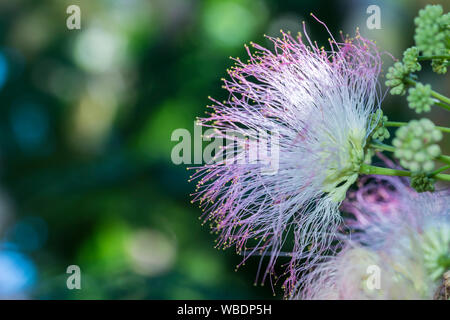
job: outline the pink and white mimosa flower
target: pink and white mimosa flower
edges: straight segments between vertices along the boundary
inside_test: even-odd
[[[246,46],[249,57],[248,63],[235,58],[235,66],[228,71],[229,79],[223,81],[230,98],[222,103],[213,99],[212,111],[207,117],[198,120],[202,126],[215,129],[213,136],[230,140],[230,132],[236,134],[233,138],[238,146],[237,152],[231,143],[223,148],[216,158],[223,159],[198,168],[192,179],[198,179],[198,187],[192,198],[204,211],[205,221],[211,221],[213,231],[219,233],[218,247],[236,246],[237,252],[245,256],[243,263],[251,255],[268,256],[268,265],[262,279],[275,274],[275,262],[282,251],[289,251],[290,262],[287,273],[302,259],[312,258],[313,253],[327,249],[341,219],[338,209],[350,185],[356,181],[360,165],[364,159],[366,140],[371,131],[370,116],[380,105],[377,80],[381,65],[379,54],[374,44],[357,34],[355,38],[338,41],[329,38],[329,51],[312,43],[306,33],[307,42],[303,41],[300,34],[295,38],[288,33],[282,32],[282,38],[266,37],[274,43],[273,51],[251,42],[254,53]],[[277,150],[277,171],[266,173],[267,162],[265,158],[243,163],[243,152],[255,151],[256,132],[277,133],[277,143],[272,148]],[[295,280],[291,274],[284,283],[288,292]],[[286,241],[293,236],[295,241]]]

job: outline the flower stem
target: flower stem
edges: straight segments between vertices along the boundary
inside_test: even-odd
[[[366,164],[362,163],[360,167],[359,172],[359,173],[363,174],[374,175],[378,175],[397,176],[410,176],[411,172],[410,171],[400,170],[388,168],[379,167]]]
[[[446,109],[448,109],[448,106],[446,104],[436,100],[434,101],[434,105],[436,105]]]
[[[376,140],[374,140],[369,146],[375,149],[378,149],[390,152],[394,152],[395,150],[396,149],[392,146],[384,144]]]
[[[448,169],[450,169],[450,164],[448,165],[442,166],[442,167],[437,169],[429,174],[431,175],[429,176],[433,176],[447,170]]]
[[[435,178],[439,180],[445,181],[449,181],[450,183],[450,174],[437,174],[433,176]]]
[[[442,95],[437,92],[433,90],[431,90],[431,95],[435,98],[445,103],[443,104],[440,103],[436,105],[438,105],[450,111],[450,98],[446,97],[447,96]],[[405,80],[406,83],[410,85],[414,85],[414,87],[417,83],[416,81],[409,77],[406,77]]]
[[[411,172],[409,171],[395,169],[379,167],[366,164],[362,163],[360,167],[359,172],[359,173],[363,174],[372,175],[376,175],[397,176],[411,176]],[[450,174],[444,174],[438,173],[433,175],[434,178],[440,180],[446,181],[450,181]]]
[[[432,60],[435,59],[448,60],[450,59],[450,55],[432,55],[430,56],[420,56],[418,57],[418,61]]]
[[[439,106],[444,108],[448,110],[450,110],[450,98],[447,97],[440,94],[435,91],[432,90],[431,93],[432,96],[444,102],[444,104],[441,103],[437,104]]]
[[[450,164],[450,156],[442,155],[436,158],[437,160],[447,164]]]
[[[399,127],[408,125],[408,123],[406,122],[399,122],[391,121],[388,121],[384,122],[384,125],[390,127]],[[435,126],[435,128],[441,131],[446,133],[450,133],[450,128],[447,127]]]

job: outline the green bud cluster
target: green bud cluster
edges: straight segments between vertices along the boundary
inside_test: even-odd
[[[429,119],[424,119],[418,120],[413,120],[408,123],[408,125],[399,128],[396,132],[396,136],[393,141],[393,144],[396,148],[394,156],[400,160],[400,164],[405,168],[410,170],[413,172],[429,172],[434,169],[434,159],[441,155],[441,149],[437,143],[442,139],[442,134]]]
[[[435,189],[434,185],[435,181],[434,179],[429,177],[427,174],[423,173],[413,173],[411,176],[410,182],[410,186],[418,192],[420,193],[423,192],[433,192]]]
[[[371,139],[375,139],[379,141],[384,141],[382,140],[387,139],[391,136],[390,135],[389,131],[385,128],[384,124],[388,120],[387,116],[384,116],[382,110],[378,109],[375,113],[371,114],[370,119],[370,128],[373,128],[371,132],[370,137]]]
[[[450,63],[450,13],[445,14],[441,5],[427,5],[424,9],[420,10],[418,15],[414,20],[416,28],[414,37],[415,45],[404,51],[402,60],[394,63],[388,70],[385,84],[389,87],[391,95],[403,95],[408,91],[407,101],[410,109],[414,109],[416,113],[429,112],[434,104],[450,111],[450,98],[433,91],[431,85],[418,82],[416,73],[422,70],[421,61],[431,61],[432,70],[439,74],[445,74]],[[372,114],[369,123],[371,132],[364,150],[364,159],[365,167],[361,167],[363,173],[370,173],[396,175],[393,171],[385,171],[369,165],[373,156],[377,149],[393,152],[395,157],[411,176],[411,187],[419,192],[434,191],[434,184],[436,179],[450,181],[450,175],[444,174],[434,175],[435,160],[446,162],[450,157],[442,156],[438,142],[442,140],[442,132],[447,132],[448,128],[437,128],[429,119],[413,120],[406,124],[399,122],[387,122],[381,111]],[[392,126],[399,126],[392,141],[393,147],[372,140],[382,141],[390,137],[385,125]],[[435,172],[441,172],[445,168]]]
[[[416,47],[411,47],[406,50],[403,54],[403,58],[402,62],[397,62],[392,66],[388,70],[386,77],[387,81],[385,82],[386,86],[391,87],[390,93],[393,95],[404,95],[406,91],[405,77],[414,72],[421,70],[421,66],[419,62],[418,63],[419,49]]]
[[[409,69],[401,62],[397,62],[389,68],[386,77],[387,81],[385,82],[386,86],[391,87],[390,93],[393,95],[404,95],[406,91],[406,85],[404,82],[404,77],[410,73]]]
[[[382,141],[390,138],[390,134],[384,124],[388,120],[387,116],[384,116],[382,110],[378,109],[375,113],[371,114],[369,121],[369,128],[371,128],[371,132],[367,140],[375,140]],[[364,163],[369,164],[371,163],[371,160],[375,153],[375,150],[371,148],[367,148],[365,151]]]
[[[445,74],[447,71],[447,66],[448,66],[450,62],[448,60],[444,59],[433,59],[431,64],[434,72],[440,74]]]
[[[430,84],[424,85],[420,83],[417,83],[415,87],[409,89],[409,94],[407,98],[408,104],[410,108],[416,111],[416,113],[427,112],[431,111],[431,107],[434,103],[434,100],[431,95],[432,90]]]
[[[418,61],[419,53],[419,49],[416,47],[411,47],[406,50],[403,54],[403,62],[405,66],[409,71],[410,72],[414,72],[419,71],[421,70],[421,66],[419,62]]]
[[[414,39],[417,47],[424,55],[440,55],[449,53],[450,39],[450,14],[448,13],[444,15],[442,6],[438,5],[427,5],[425,8],[419,11],[419,15],[414,20],[416,27]]]

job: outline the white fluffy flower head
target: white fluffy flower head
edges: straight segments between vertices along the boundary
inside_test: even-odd
[[[199,179],[198,189],[193,196],[205,212],[206,219],[213,221],[212,230],[222,233],[217,244],[224,247],[235,245],[238,251],[247,257],[255,253],[271,256],[265,275],[274,275],[274,264],[283,246],[290,246],[291,259],[289,270],[303,258],[312,257],[312,253],[328,248],[333,234],[340,219],[338,208],[348,188],[356,179],[363,159],[366,140],[371,130],[369,118],[380,102],[378,98],[377,80],[380,70],[380,57],[373,43],[358,36],[338,42],[330,38],[330,50],[326,51],[310,41],[307,35],[307,43],[303,42],[300,34],[296,39],[288,33],[282,33],[282,38],[269,38],[274,44],[273,51],[252,43],[255,53],[248,48],[249,59],[247,64],[236,58],[236,65],[229,70],[230,79],[224,81],[224,87],[229,93],[229,99],[222,103],[215,100],[209,117],[199,120],[203,126],[215,128],[215,137],[230,139],[229,131],[246,136],[251,132],[276,132],[279,138],[276,147],[278,154],[278,171],[274,174],[265,174],[261,169],[266,164],[262,161],[247,163],[229,160],[242,159],[242,152],[255,149],[251,139],[235,138],[242,151],[236,152],[231,146],[223,147],[221,157],[228,159],[199,167],[193,178]],[[288,292],[294,280],[292,273],[284,285]],[[294,243],[285,243],[286,236],[290,231],[295,237]]]

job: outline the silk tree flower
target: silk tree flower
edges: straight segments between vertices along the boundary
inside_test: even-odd
[[[211,221],[212,230],[220,235],[216,246],[224,248],[235,246],[238,253],[244,256],[243,264],[251,255],[269,256],[267,269],[262,277],[262,283],[269,274],[272,281],[276,278],[274,266],[283,248],[287,248],[291,259],[287,273],[297,265],[300,259],[312,258],[312,253],[327,249],[341,217],[338,210],[348,188],[357,180],[360,164],[364,161],[366,140],[376,123],[371,123],[370,116],[378,108],[380,103],[377,80],[381,65],[380,57],[375,45],[358,34],[353,38],[338,42],[333,38],[328,40],[331,48],[327,51],[311,42],[306,32],[307,41],[303,42],[301,34],[296,37],[282,31],[282,38],[267,37],[274,45],[273,51],[251,42],[254,51],[245,46],[250,60],[244,62],[236,57],[235,64],[228,72],[229,79],[222,79],[230,97],[223,103],[213,99],[212,112],[197,121],[203,126],[215,130],[208,138],[232,140],[239,146],[237,152],[232,144],[227,144],[216,155],[216,161],[198,168],[192,179],[198,179],[197,189],[193,196],[193,202],[198,202],[204,213],[204,221]],[[259,147],[256,132],[268,132],[279,137],[276,146],[278,163],[276,173],[267,169],[267,159],[263,156],[246,163],[242,162],[244,152],[254,153]],[[284,282],[287,292],[295,280],[292,275]],[[288,240],[287,234],[295,236],[295,244]]]
[[[296,298],[301,299],[433,299],[437,290],[442,283],[444,273],[450,269],[450,209],[448,205],[450,198],[450,191],[446,190],[433,193],[416,193],[408,187],[398,178],[383,178],[362,187],[351,196],[343,208],[353,213],[353,217],[346,219],[347,231],[341,234],[342,249],[336,256],[324,257],[299,283]],[[379,269],[379,288],[374,288],[370,283],[374,279],[370,271]]]

